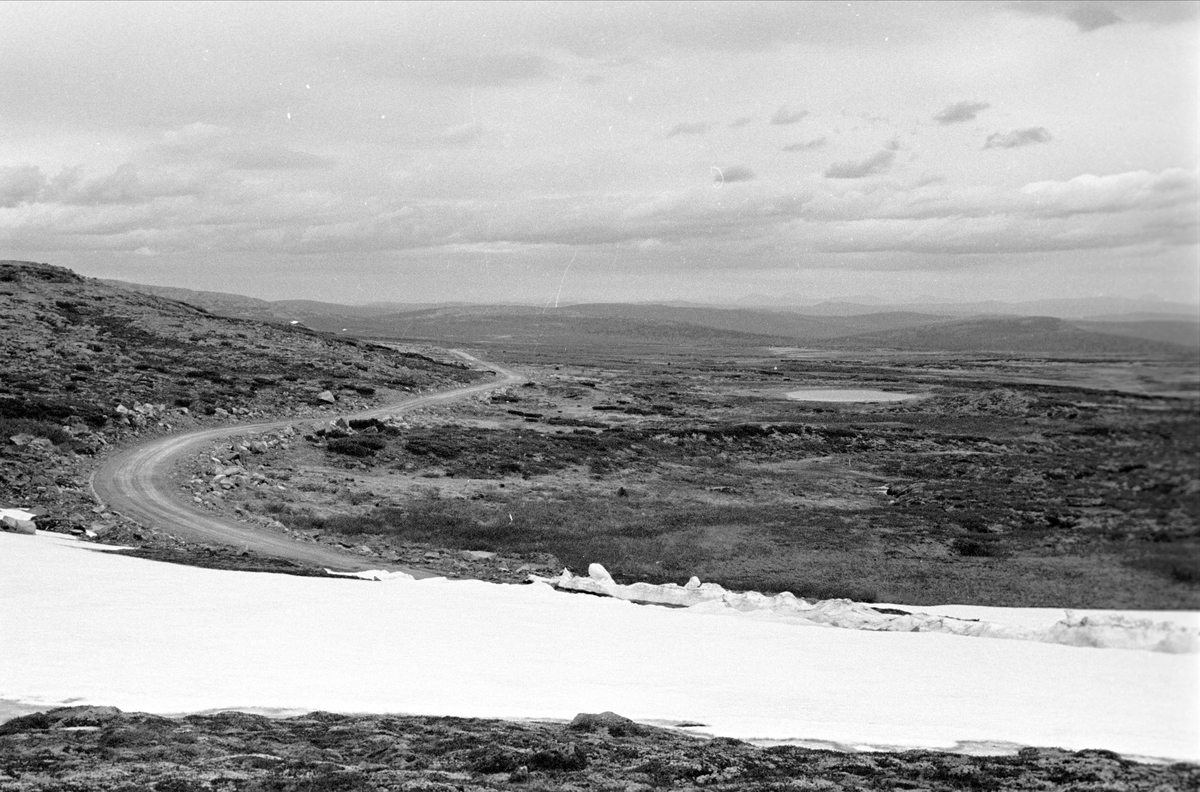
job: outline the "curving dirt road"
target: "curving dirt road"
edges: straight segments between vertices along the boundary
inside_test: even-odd
[[[175,461],[201,446],[229,436],[278,430],[290,425],[312,423],[312,417],[251,424],[240,424],[158,438],[126,450],[107,460],[93,475],[92,486],[97,497],[115,511],[143,525],[167,531],[190,540],[231,545],[261,554],[342,571],[355,571],[381,568],[380,560],[344,553],[325,546],[297,542],[283,535],[272,534],[195,508],[190,501],[183,500],[177,487],[172,486],[171,471]],[[522,382],[521,375],[454,349],[454,354],[473,364],[495,371],[501,377],[494,381],[408,399],[382,407],[345,416],[349,418],[370,418],[406,411]],[[429,573],[395,567],[418,577],[426,577]]]

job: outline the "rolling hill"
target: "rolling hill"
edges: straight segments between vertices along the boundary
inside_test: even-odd
[[[818,348],[999,353],[1071,354],[1126,354],[1176,358],[1200,346],[1200,323],[1189,318],[1186,304],[1104,298],[1006,303],[994,301],[966,304],[914,303],[895,307],[832,301],[796,309],[704,306],[695,304],[597,303],[553,307],[522,305],[405,304],[381,303],[354,306],[304,300],[267,301],[235,295],[120,283],[119,287],[185,301],[218,315],[278,323],[297,321],[317,330],[362,337],[456,344],[489,344],[587,347],[704,346],[798,346]],[[1040,307],[1047,315],[1027,315]]]

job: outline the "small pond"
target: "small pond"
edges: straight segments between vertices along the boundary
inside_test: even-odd
[[[806,389],[787,392],[787,399],[802,401],[825,402],[892,402],[903,401],[920,398],[920,394],[915,394],[867,389]]]

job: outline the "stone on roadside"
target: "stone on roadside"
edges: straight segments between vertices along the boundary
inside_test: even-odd
[[[336,398],[331,391],[325,390],[318,394],[316,398],[320,401],[330,404],[336,403]]]
[[[604,567],[598,563],[591,563],[588,568],[588,577],[595,581],[604,584],[615,584],[614,580]]]
[[[34,515],[30,512],[19,509],[0,509],[0,530],[31,535],[35,534],[36,526],[33,520]]]
[[[460,557],[467,561],[484,561],[492,559],[498,555],[494,552],[465,550],[460,552]]]

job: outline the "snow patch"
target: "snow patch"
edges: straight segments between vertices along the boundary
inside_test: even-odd
[[[732,592],[715,583],[702,583],[694,576],[686,585],[637,583],[618,585],[601,564],[590,564],[588,577],[576,576],[566,569],[557,578],[537,578],[561,590],[591,593],[634,602],[684,607],[709,614],[750,613],[797,625],[835,627],[860,630],[902,632],[935,632],[966,636],[1045,642],[1081,647],[1130,649],[1181,654],[1200,654],[1200,629],[1165,620],[1159,621],[1118,613],[1080,614],[1064,609],[1062,618],[1044,626],[1033,627],[1016,624],[923,612],[891,606],[873,606],[842,599],[809,602],[786,591],[771,597],[757,592]]]
[[[397,580],[405,580],[410,581],[415,580],[415,576],[399,571],[394,572],[386,570],[366,570],[354,572],[340,572],[329,569],[324,570],[327,574],[337,576],[358,578],[368,580],[380,581]]]
[[[0,701],[12,708],[78,703],[165,714],[234,709],[384,713],[571,720],[579,712],[615,711],[635,720],[701,723],[703,733],[745,739],[948,750],[975,743],[1108,749],[1123,755],[1200,760],[1200,667],[1195,656],[1143,651],[1093,651],[1034,641],[981,641],[950,634],[797,628],[770,610],[741,610],[714,600],[705,609],[644,607],[609,597],[577,596],[542,585],[501,585],[472,581],[390,579],[367,587],[354,580],[201,569],[100,552],[58,536],[0,533]]]

